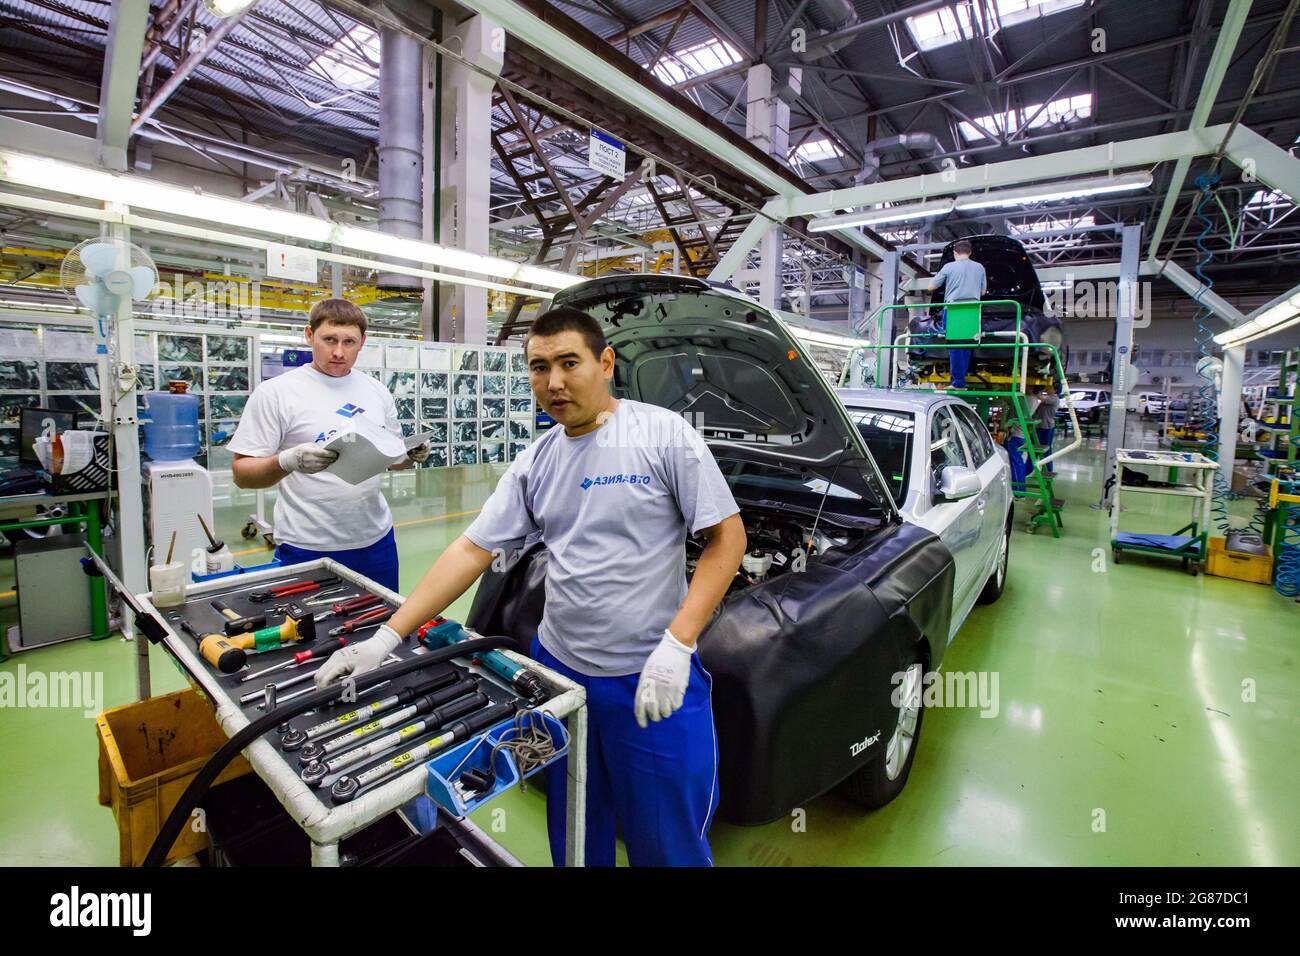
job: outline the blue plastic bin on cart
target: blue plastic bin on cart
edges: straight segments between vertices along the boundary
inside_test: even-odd
[[[457,817],[465,816],[520,782],[521,776],[512,754],[504,749],[497,752],[494,762],[496,781],[491,791],[467,798],[454,784],[467,769],[486,770],[494,748],[501,739],[515,736],[516,730],[513,717],[471,740],[436,757],[427,764],[428,779],[425,792],[438,806]],[[556,754],[544,764],[530,771],[528,776],[567,753],[568,736],[563,724],[549,715],[539,714],[556,744]]]

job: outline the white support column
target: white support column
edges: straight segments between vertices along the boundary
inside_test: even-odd
[[[891,311],[880,315],[879,308],[897,303],[899,294],[899,277],[900,253],[887,252],[876,268],[880,284],[880,295],[867,320],[872,327],[871,335],[879,339],[878,344],[882,346],[892,346],[894,338],[894,322],[898,319],[899,311]],[[893,350],[883,348],[877,353],[876,386],[888,387],[892,381],[894,367],[899,359]]]
[[[123,366],[135,366],[132,302],[129,298],[122,302],[115,317],[116,367],[108,367],[107,383],[110,393],[118,396],[115,415],[107,427],[112,429],[116,460],[118,495],[117,501],[118,515],[115,525],[121,556],[120,579],[134,595],[148,590],[141,464],[138,431],[136,389],[134,385],[124,394],[120,393],[118,371]],[[141,634],[135,633],[130,614],[123,615],[123,632],[135,639],[137,688],[137,700],[151,696],[148,640]],[[130,242],[130,228],[119,222],[109,226],[109,235],[121,242]],[[127,207],[111,203],[108,210],[118,216],[126,215]]]
[[[789,104],[780,94],[781,77],[766,63],[749,68],[746,80],[746,138],[764,152],[784,164],[788,159],[790,110]],[[759,243],[761,276],[759,300],[766,308],[780,308],[782,294],[781,280],[783,268],[783,228],[777,226],[764,230]],[[801,70],[789,70],[787,85],[797,94],[801,81]]]
[[[1219,431],[1219,474],[1227,488],[1231,488],[1233,468],[1237,443],[1242,396],[1242,383],[1245,354],[1245,343],[1225,348],[1223,352],[1223,366],[1220,386],[1219,405],[1220,424]]]
[[[1127,404],[1127,394],[1131,386],[1132,370],[1133,332],[1138,288],[1140,244],[1142,227],[1138,225],[1123,226],[1121,237],[1121,254],[1115,325],[1110,413],[1106,447],[1106,464],[1103,482],[1113,476],[1118,481],[1116,467],[1116,452],[1124,446]],[[1114,486],[1103,483],[1102,507],[1110,505]]]
[[[441,243],[452,247],[481,254],[488,254],[491,144],[491,101],[495,81],[457,62],[444,60],[442,123],[442,148]],[[458,284],[444,287],[440,303],[440,337],[445,340],[482,344],[487,340],[487,290]],[[474,65],[499,75],[504,60],[505,32],[496,22],[478,14],[446,31],[443,42],[451,41]]]

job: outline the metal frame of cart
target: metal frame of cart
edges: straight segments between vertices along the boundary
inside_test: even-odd
[[[1114,488],[1110,516],[1110,540],[1113,560],[1120,564],[1120,555],[1126,551],[1182,560],[1184,568],[1193,574],[1197,574],[1207,555],[1207,536],[1212,523],[1214,476],[1219,466],[1217,462],[1199,453],[1135,449],[1119,449],[1116,454],[1117,469],[1120,479]],[[1192,521],[1170,535],[1158,535],[1163,538],[1182,538],[1181,543],[1163,547],[1137,542],[1138,535],[1120,536],[1119,525],[1123,497],[1125,493],[1142,493],[1197,498],[1201,499],[1199,520],[1194,511]],[[1169,487],[1152,487],[1124,484],[1122,479],[1124,466],[1171,468],[1192,472],[1194,483]]]
[[[265,738],[258,738],[242,753],[312,842],[312,866],[339,866],[339,842],[425,793],[427,773],[422,763],[347,804],[330,806],[298,777]],[[530,659],[504,649],[500,652],[528,666],[556,695],[538,709],[567,722],[570,736],[568,761],[566,865],[579,866],[584,864],[587,716],[585,691],[580,685]],[[191,681],[214,702],[218,724],[231,737],[250,723],[230,691],[215,680],[189,640],[173,630],[169,621],[152,603],[151,592],[136,596],[139,603],[167,627],[166,647],[188,674]],[[322,558],[292,566],[294,574],[324,569],[399,605],[402,596],[328,559]],[[287,568],[278,568],[219,579],[187,588],[187,599],[246,585],[283,578]],[[474,665],[470,669],[499,684],[494,676]],[[466,819],[457,822],[473,828]]]

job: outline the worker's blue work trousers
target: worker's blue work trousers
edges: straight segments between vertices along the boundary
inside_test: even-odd
[[[1043,446],[1043,456],[1051,455],[1054,438],[1055,426],[1048,428],[1038,427],[1036,430],[1037,437],[1039,444]],[[1050,462],[1043,471],[1050,475],[1054,475],[1054,470],[1053,466]]]
[[[973,349],[969,348],[951,349],[948,352],[950,363],[950,387],[963,390],[966,386],[966,378],[971,362]],[[944,312],[943,329],[946,335],[947,308]]]
[[[972,349],[949,349],[951,387],[955,389],[966,389],[966,378],[971,361]]]
[[[334,551],[316,551],[299,548],[286,543],[279,544],[274,555],[283,564],[295,564],[319,558],[330,558],[351,570],[395,591],[399,588],[399,568],[394,529],[390,529],[386,536],[368,547]]]
[[[534,638],[531,655],[538,661],[586,688],[588,716],[585,862],[589,866],[615,866],[616,825],[622,834],[631,866],[711,866],[713,862],[706,834],[718,803],[717,748],[711,705],[711,679],[696,654],[692,656],[691,671],[683,708],[643,729],[635,722],[634,703],[639,674],[616,677],[587,677],[563,665]],[[565,860],[567,785],[567,758],[546,768],[548,830],[553,862],[561,867]]]
[[[1015,492],[1023,491],[1028,473],[1028,465],[1023,450],[1025,442],[1021,437],[1008,436],[1005,441],[1005,447],[1009,458],[1012,487]]]

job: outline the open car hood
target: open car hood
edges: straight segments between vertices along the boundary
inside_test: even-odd
[[[569,306],[588,312],[600,322],[615,353],[614,395],[659,406],[687,417],[718,456],[805,470],[830,483],[864,496],[888,515],[896,512],[873,460],[827,380],[805,355],[803,347],[779,318],[734,288],[694,277],[651,275],[626,275],[592,279],[556,293],[552,307]]]
[[[988,287],[985,299],[1010,299],[1018,301],[1025,313],[1045,311],[1046,301],[1039,279],[1023,245],[1013,237],[997,235],[978,235],[965,238],[971,245],[971,258],[985,267]],[[945,246],[942,253],[940,267],[954,260],[953,246],[958,239]],[[932,300],[941,304],[943,300],[942,290],[937,290]]]

